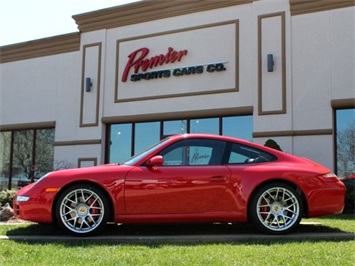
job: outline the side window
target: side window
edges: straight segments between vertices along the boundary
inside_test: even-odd
[[[164,160],[164,165],[168,165],[171,166],[176,165],[180,166],[182,165],[186,165],[187,163],[186,158],[187,160],[187,152],[185,148],[186,147],[176,147],[176,148],[166,152],[166,154],[162,153]]]
[[[233,144],[228,162],[230,164],[235,164],[254,163],[269,162],[277,160],[275,156],[260,150],[250,147],[242,145],[237,144]]]
[[[164,165],[169,166],[190,166],[213,165],[217,165],[221,164],[226,144],[224,141],[213,140],[199,139],[189,139],[182,141],[178,142],[164,150],[160,153],[164,159]]]
[[[197,146],[190,146],[189,149],[189,165],[209,165],[212,158],[213,147]]]

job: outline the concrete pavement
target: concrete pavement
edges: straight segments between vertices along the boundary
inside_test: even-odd
[[[112,243],[139,244],[182,244],[205,243],[230,243],[250,241],[295,241],[299,242],[306,241],[314,241],[355,240],[355,233],[336,232],[334,233],[296,233],[278,236],[274,235],[256,234],[222,234],[200,235],[185,235],[143,236],[126,236],[119,235],[109,236],[107,235],[87,237],[76,237],[64,235],[18,235],[0,236],[0,240],[8,240],[24,242],[36,242],[81,241],[91,241]]]
[[[230,243],[252,241],[250,242],[263,241],[277,242],[280,241],[294,241],[298,242],[307,241],[347,241],[355,240],[355,233],[343,232],[339,231],[317,232],[313,229],[323,225],[313,222],[301,222],[300,227],[305,227],[309,229],[305,231],[300,230],[286,235],[270,235],[258,233],[257,231],[243,231],[243,229],[236,231],[231,230],[232,227],[225,225],[204,225],[203,229],[198,231],[200,225],[179,226],[175,225],[156,226],[150,227],[147,225],[131,225],[125,226],[124,234],[118,234],[117,227],[112,227],[114,235],[103,232],[105,234],[88,237],[77,237],[69,235],[54,235],[49,230],[48,235],[26,235],[24,234],[0,236],[0,240],[9,240],[23,242],[59,242],[78,241],[83,242],[91,241],[112,243],[143,244],[187,244],[210,243]],[[152,235],[146,233],[152,230]],[[161,235],[156,233],[161,231]],[[221,227],[222,226],[221,230],[216,230]]]

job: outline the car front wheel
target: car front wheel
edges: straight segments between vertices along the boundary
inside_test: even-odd
[[[299,224],[302,217],[302,202],[301,197],[297,191],[290,185],[282,183],[271,183],[262,186],[256,191],[251,200],[249,207],[249,216],[251,221],[257,229],[265,233],[274,234],[285,234],[295,229]]]
[[[78,184],[70,187],[61,193],[56,203],[56,209],[55,211],[56,219],[60,227],[66,231],[77,236],[87,236],[96,234],[104,228],[108,220],[110,211],[107,196],[98,187],[88,184]]]

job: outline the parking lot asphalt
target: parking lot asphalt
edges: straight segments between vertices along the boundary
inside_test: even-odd
[[[130,236],[107,236],[109,235],[86,237],[77,237],[62,235],[52,235],[48,236],[40,235],[16,235],[0,236],[0,240],[8,240],[24,242],[46,242],[89,241],[129,244],[185,244],[208,243],[230,243],[250,241],[295,241],[299,242],[304,241],[319,241],[326,240],[330,241],[351,240],[355,240],[355,234],[342,232],[338,232],[334,233],[296,233],[278,236],[276,235],[254,234],[231,234],[197,235],[182,235],[146,236],[136,236],[138,235]]]

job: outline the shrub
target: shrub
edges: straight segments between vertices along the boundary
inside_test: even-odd
[[[354,179],[345,179],[347,180],[342,180],[346,187],[345,203],[344,212],[345,213],[354,213],[355,209],[355,183]]]
[[[269,139],[265,142],[264,146],[266,146],[277,150],[282,151],[282,150],[278,144],[277,143],[277,142],[271,139]]]
[[[2,190],[4,191],[0,191],[0,206],[5,206],[6,203],[9,203],[11,207],[12,205],[13,199],[16,192],[16,190]]]

